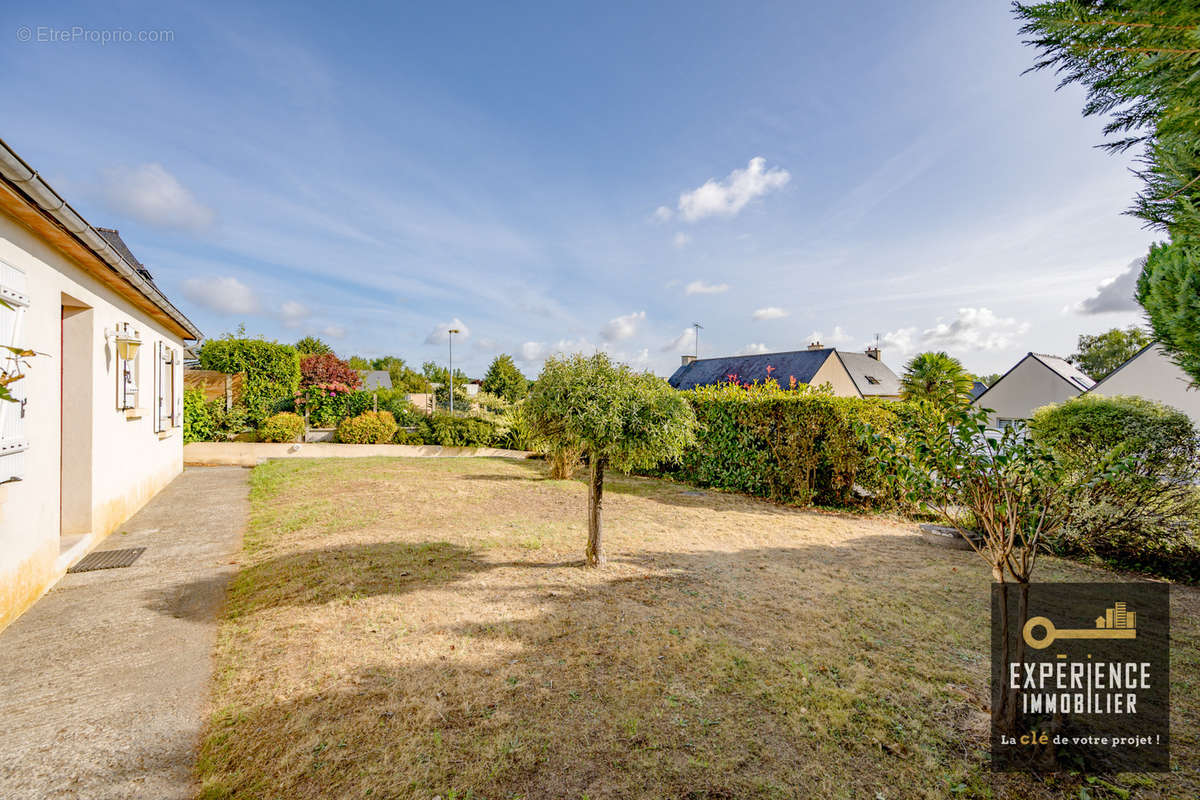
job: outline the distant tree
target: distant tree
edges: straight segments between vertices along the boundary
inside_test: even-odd
[[[964,407],[969,401],[974,380],[958,360],[943,352],[926,352],[914,356],[907,364],[901,380],[901,397],[907,400],[927,400],[942,408]]]
[[[355,370],[370,370],[374,369],[371,362],[364,358],[356,355],[348,359],[348,365]]]
[[[306,336],[295,343],[295,350],[303,356],[307,355],[318,355],[333,354],[333,349],[319,338],[312,336]]]
[[[1137,299],[1146,311],[1154,336],[1187,375],[1200,384],[1200,247],[1189,248],[1181,243],[1152,246],[1146,265],[1138,281]]]
[[[984,375],[976,376],[976,379],[988,387],[992,386],[995,383],[1003,376],[999,373],[992,373]]]
[[[1079,335],[1077,342],[1077,352],[1071,356],[1071,360],[1086,374],[1098,381],[1110,374],[1117,368],[1151,341],[1150,335],[1143,328],[1131,326],[1123,330],[1114,328],[1098,335]]]
[[[449,377],[449,369],[432,361],[423,363],[422,373],[427,382],[439,385],[434,390],[436,404],[440,407],[448,407],[450,394]],[[467,409],[469,400],[465,388],[471,379],[460,369],[454,369],[454,396],[456,409]]]
[[[529,382],[516,366],[511,356],[507,354],[501,354],[494,359],[482,381],[482,390],[501,397],[511,402],[515,402],[527,394],[529,386]]]
[[[589,533],[585,553],[588,566],[601,566],[605,561],[602,540],[603,473],[607,465],[625,471],[637,467],[648,467],[678,456],[695,441],[695,416],[688,402],[662,379],[648,373],[635,373],[628,366],[615,364],[602,352],[589,357],[581,354],[548,358],[524,406],[535,441],[544,449],[577,450],[587,458],[590,466]]]
[[[308,355],[302,358],[300,364],[300,371],[301,375],[300,388],[304,388],[315,385],[337,383],[344,384],[351,389],[357,389],[361,384],[361,376],[356,370],[352,369],[348,363],[338,358],[331,353],[316,355]]]

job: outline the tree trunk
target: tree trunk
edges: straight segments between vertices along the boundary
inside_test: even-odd
[[[588,541],[586,551],[586,561],[588,566],[599,567],[604,565],[606,561],[602,544],[602,515],[603,481],[604,464],[602,459],[598,457],[593,457],[590,462],[589,515],[589,526]]]

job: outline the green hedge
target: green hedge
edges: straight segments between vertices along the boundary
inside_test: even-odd
[[[1071,519],[1046,543],[1052,551],[1063,556],[1093,558],[1124,569],[1153,573],[1177,580],[1195,583],[1200,580],[1200,440],[1190,419],[1180,411],[1136,397],[1104,397],[1086,394],[1062,404],[1037,409],[1030,426],[1031,434],[1054,452],[1056,458],[1067,467],[1069,480],[1085,481],[1086,467],[1112,457],[1124,459],[1128,465],[1110,482],[1086,486],[1071,507]]]
[[[497,425],[477,417],[451,415],[447,413],[437,413],[430,417],[423,417],[417,427],[417,434],[423,443],[444,446],[467,447],[489,447],[495,445],[498,437]]]
[[[185,443],[200,441],[210,441],[216,438],[217,428],[217,423],[209,406],[204,399],[203,392],[198,389],[184,389],[184,417],[183,434]]]
[[[662,465],[660,469],[680,480],[702,486],[710,486],[795,504],[848,505],[853,501],[852,488],[856,484],[870,492],[882,489],[854,427],[859,424],[869,425],[879,435],[888,435],[898,430],[900,402],[836,397],[825,391],[813,389],[784,390],[771,383],[765,385],[704,387],[682,392],[691,404],[700,426],[697,445],[676,463]],[[886,504],[889,498],[876,496],[877,503]]]
[[[221,338],[208,340],[201,346],[199,354],[200,368],[228,373],[245,372],[242,402],[245,406],[250,424],[255,425],[263,421],[283,402],[289,401],[299,385],[300,377],[299,355],[293,347],[258,338],[239,338],[229,335]]]

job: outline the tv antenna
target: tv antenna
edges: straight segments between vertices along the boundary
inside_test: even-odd
[[[698,347],[699,339],[699,332],[703,327],[699,322],[693,322],[693,327],[695,330],[695,343],[694,358],[698,360],[699,346]]]

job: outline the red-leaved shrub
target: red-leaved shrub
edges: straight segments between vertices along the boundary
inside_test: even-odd
[[[358,372],[347,363],[331,353],[305,356],[301,361],[301,376],[300,387],[304,388],[316,384],[343,384],[350,390],[357,389],[361,383],[361,378]]]

